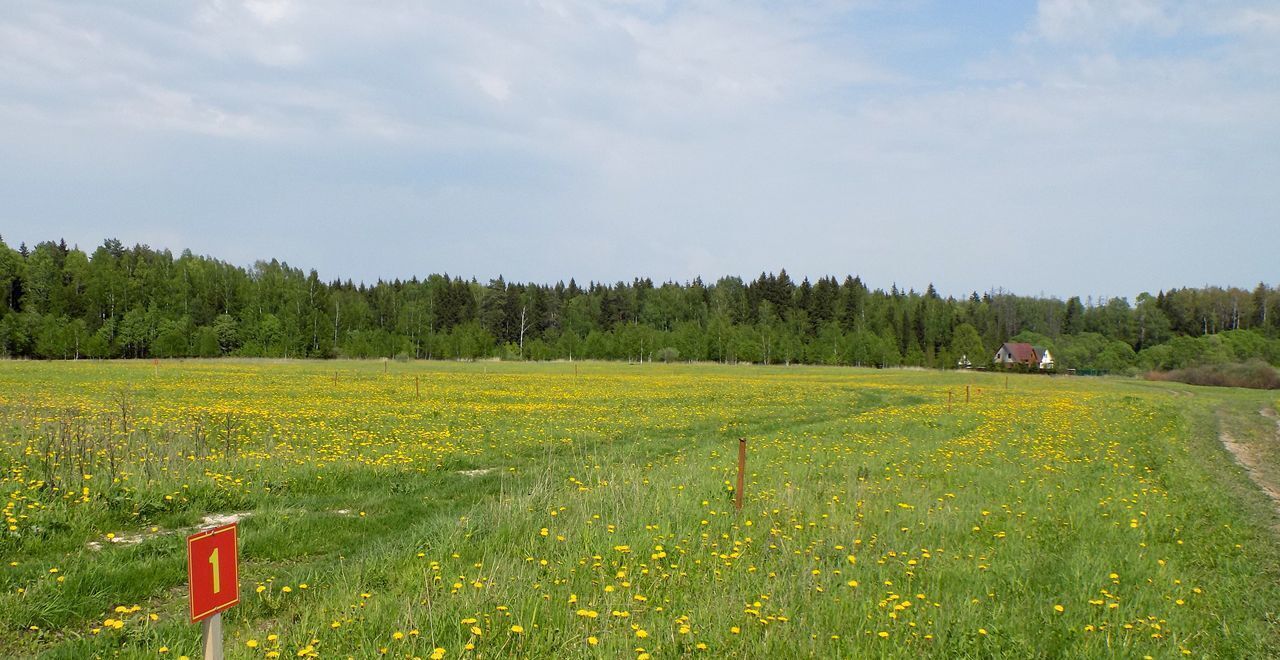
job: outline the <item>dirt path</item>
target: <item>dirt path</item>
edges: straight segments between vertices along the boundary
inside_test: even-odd
[[[237,522],[251,515],[252,511],[227,514],[216,514],[204,516],[200,524],[190,527],[173,530],[165,530],[153,527],[150,532],[141,532],[134,534],[110,535],[109,543],[128,545],[135,545],[150,538],[172,534],[186,535],[196,531],[203,531],[223,525]],[[87,544],[88,548],[96,551],[102,549],[103,545],[102,541],[91,541]]]
[[[1231,453],[1238,463],[1244,467],[1251,481],[1270,498],[1278,515],[1280,515],[1280,486],[1264,478],[1260,472],[1261,458],[1255,448],[1236,441],[1225,428],[1222,428],[1220,420],[1219,439],[1227,450]],[[1265,407],[1258,412],[1265,417],[1275,420],[1277,424],[1276,441],[1280,443],[1280,419],[1276,419],[1276,413],[1270,407]],[[1276,531],[1280,533],[1280,521],[1274,527]]]

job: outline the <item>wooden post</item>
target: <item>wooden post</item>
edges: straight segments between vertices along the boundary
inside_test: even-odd
[[[738,463],[737,482],[735,492],[735,509],[740,512],[742,510],[745,482],[745,470],[747,454],[746,438],[740,438],[739,442]]]
[[[337,386],[338,382],[338,374],[337,370],[335,370],[333,376],[333,382],[335,387]]]
[[[1005,382],[1005,389],[1007,390],[1009,387],[1009,377],[1010,376],[1006,375]]]
[[[222,620],[220,612],[207,618],[202,621],[203,647],[203,653],[205,660],[223,660]]]
[[[384,374],[385,376],[388,372],[388,359],[384,357],[383,361],[384,367]]]
[[[966,385],[966,404],[970,403],[970,385]]]
[[[415,396],[420,399],[420,377],[417,375],[415,375]]]

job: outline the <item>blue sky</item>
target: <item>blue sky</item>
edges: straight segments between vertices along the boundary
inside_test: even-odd
[[[1280,2],[1160,2],[1153,0],[1045,0],[1041,2],[576,2],[345,2],[274,0],[102,3],[16,1],[0,15],[0,235],[11,244],[62,237],[89,250],[106,237],[209,254],[241,264],[275,256],[330,278],[375,279],[439,273],[529,281],[712,278],[787,268],[794,276],[857,273],[872,285],[922,288],[930,282],[955,295],[998,287],[1028,294],[1124,295],[1182,285],[1278,283],[1280,266]]]

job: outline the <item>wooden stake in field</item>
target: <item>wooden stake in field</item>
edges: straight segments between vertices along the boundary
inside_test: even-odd
[[[415,396],[420,399],[420,377],[415,374]]]
[[[338,385],[338,374],[337,370],[335,370],[333,376],[333,383],[335,387]]]
[[[948,399],[947,404],[948,408],[948,412],[951,412],[952,406],[953,392],[948,388]]]
[[[970,403],[970,385],[966,385],[966,398],[965,400],[966,404]]]
[[[205,619],[201,623],[203,639],[203,655],[206,660],[224,660],[223,650],[222,619],[221,612]]]
[[[1005,389],[1008,390],[1009,388],[1009,377],[1010,376],[1006,375],[1005,382]]]
[[[743,503],[745,475],[745,470],[747,454],[747,442],[745,438],[740,438],[739,443],[737,480],[735,492],[735,508],[739,513],[742,509]]]

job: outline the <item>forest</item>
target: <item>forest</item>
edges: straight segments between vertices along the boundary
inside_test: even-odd
[[[940,296],[931,284],[925,291],[871,288],[856,276],[793,280],[784,269],[748,280],[737,277],[656,284],[647,278],[615,283],[519,283],[497,278],[484,283],[446,274],[371,284],[321,280],[315,270],[306,271],[273,259],[245,268],[214,258],[106,240],[89,254],[60,240],[13,248],[0,239],[0,356],[51,359],[245,356],[249,357],[545,360],[568,359],[697,361],[953,368],[965,357],[975,366],[986,366],[1002,341],[1027,341],[1051,348],[1060,368],[1107,371],[1167,370],[1259,359],[1280,366],[1280,291],[1261,282],[1252,289],[1232,287],[1173,288],[1129,298],[1033,297],[997,290],[960,297]]]

